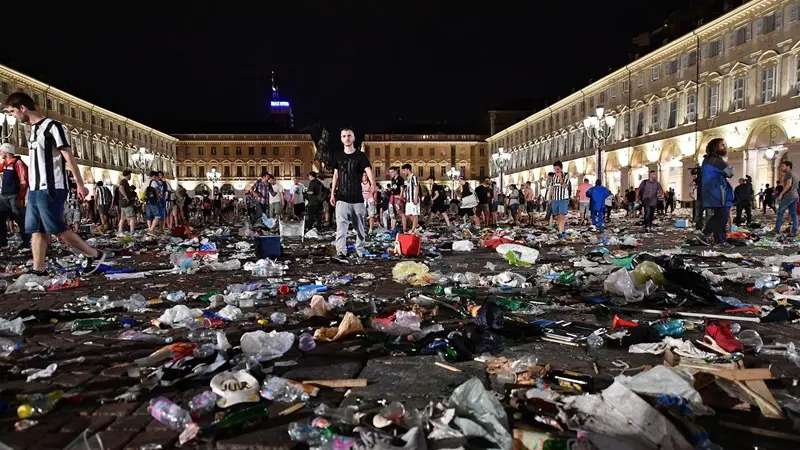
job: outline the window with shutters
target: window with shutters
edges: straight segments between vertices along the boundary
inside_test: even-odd
[[[606,100],[606,93],[604,92],[600,92],[598,98],[598,104],[601,105],[605,104]]]
[[[418,148],[418,155],[419,157],[423,157],[424,156],[424,152],[423,148]]]
[[[655,102],[651,106],[651,124],[650,131],[653,132],[660,130],[660,107],[659,103]]]
[[[609,95],[609,96],[611,99],[615,99],[617,94],[617,86],[615,85],[608,89]]]
[[[626,138],[630,136],[631,116],[630,112],[624,114],[623,138]]]
[[[685,67],[692,67],[696,66],[697,60],[697,52],[698,51],[695,50],[691,51],[685,55],[686,59],[685,63]]]
[[[251,178],[255,178],[256,170],[255,166],[251,165],[252,166],[248,166],[248,176]]]
[[[651,81],[655,81],[659,79],[660,71],[660,67],[658,66],[654,66],[656,67],[651,68]]]
[[[248,147],[248,154],[249,156],[253,156],[255,155],[255,151],[254,147],[250,146],[252,147]]]
[[[745,106],[745,77],[739,77],[734,80],[733,87],[733,110],[738,111],[743,110]]]
[[[188,178],[192,178],[193,176],[193,171],[191,166],[187,166],[186,168],[185,166],[185,176]]]
[[[223,155],[225,156],[229,156],[230,154],[230,152],[229,147],[223,147]]]
[[[644,85],[645,78],[645,74],[643,73],[639,73],[638,76],[637,86],[641,87],[642,86]]]
[[[643,135],[644,133],[644,125],[645,119],[644,110],[640,109],[637,114],[636,121],[636,132],[635,136],[638,137]]]
[[[676,99],[670,100],[669,103],[668,128],[674,128],[677,126],[678,106],[678,102],[677,97]]]
[[[235,153],[237,156],[241,156],[242,154],[242,148],[240,147],[235,147]]]
[[[676,73],[678,69],[678,59],[674,59],[669,61],[664,64],[664,74],[667,75],[672,75]]]
[[[723,47],[723,42],[721,38],[720,38],[706,44],[706,57],[711,58],[718,56],[722,53]]]
[[[747,24],[735,30],[734,35],[734,39],[733,45],[738,46],[743,45],[751,39],[751,31],[750,24]]]
[[[709,85],[708,90],[707,103],[708,117],[711,118],[718,116],[719,104],[719,84]]]
[[[230,166],[227,166],[223,167],[223,177],[228,178],[230,178]]]
[[[794,59],[796,59],[796,89],[799,95],[800,93],[800,56],[798,56]]]
[[[775,101],[775,78],[776,66],[771,66],[769,67],[765,67],[762,71],[762,103],[769,103]]]
[[[241,166],[237,166],[236,169],[236,177],[238,178],[242,178],[244,177],[243,173],[243,167]]]
[[[688,93],[686,97],[687,98],[686,102],[687,106],[686,111],[687,109],[687,122],[694,122],[696,119],[696,93]]]
[[[267,154],[267,148],[264,146],[263,145],[260,149],[261,156],[266,156]]]
[[[781,14],[779,9],[773,12],[764,16],[756,22],[756,34],[758,35],[771,33],[781,26]]]
[[[622,93],[624,94],[629,92],[629,81],[627,80],[623,80],[622,83]]]

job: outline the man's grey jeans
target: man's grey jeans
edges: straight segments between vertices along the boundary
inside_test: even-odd
[[[365,206],[363,202],[353,203],[348,203],[340,200],[335,203],[335,211],[337,226],[337,230],[335,244],[337,253],[346,253],[347,249],[347,237],[350,223],[352,223],[356,232],[356,246],[357,254],[361,256],[364,252],[365,238]]]

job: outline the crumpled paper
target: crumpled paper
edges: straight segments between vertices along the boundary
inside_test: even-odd
[[[317,316],[323,317],[327,316],[331,308],[327,301],[325,300],[323,296],[317,294],[311,298],[307,312],[308,317],[312,317]]]
[[[203,313],[200,309],[194,308],[190,308],[184,305],[180,304],[166,310],[164,312],[158,319],[158,323],[176,327],[184,327],[195,320],[196,318],[201,317]]]
[[[31,382],[31,381],[43,378],[50,378],[55,372],[58,366],[54,363],[49,365],[45,368],[37,371],[33,373],[27,377],[26,382]]]
[[[314,339],[322,341],[334,341],[346,336],[359,333],[364,331],[363,325],[359,318],[355,316],[352,312],[347,312],[342,319],[338,327],[324,328],[317,329],[314,334]]]

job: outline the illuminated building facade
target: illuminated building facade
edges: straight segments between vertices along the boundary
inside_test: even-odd
[[[656,171],[663,186],[675,189],[678,199],[688,200],[691,180],[689,169],[702,162],[706,144],[713,138],[724,138],[729,148],[729,163],[736,169],[737,177],[751,175],[756,192],[767,183],[774,184],[780,159],[788,159],[800,164],[800,2],[784,0],[753,0],[638,59],[559,101],[492,135],[488,140],[491,151],[496,152],[501,148],[513,154],[505,176],[506,183],[539,182],[550,172],[554,161],[562,160],[575,185],[583,176],[593,181],[600,170],[605,184],[615,193],[637,186],[650,169]],[[608,141],[599,146],[585,134],[584,119],[595,114],[598,106],[617,120]],[[599,166],[597,155],[598,146],[601,150]]]

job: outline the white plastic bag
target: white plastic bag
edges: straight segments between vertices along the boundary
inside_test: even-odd
[[[466,240],[462,240],[458,241],[454,241],[452,246],[452,250],[458,252],[469,252],[474,249],[474,245],[472,241]]]
[[[644,286],[640,287],[636,285],[630,276],[630,274],[624,267],[612,273],[608,277],[604,282],[604,289],[609,292],[624,297],[626,302],[638,302],[643,300],[646,295],[649,295],[654,285],[653,280],[648,280]]]

